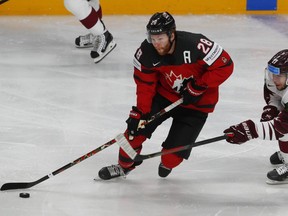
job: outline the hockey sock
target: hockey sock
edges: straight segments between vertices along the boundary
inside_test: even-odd
[[[98,0],[90,0],[89,3],[89,5],[93,7],[97,12],[98,18],[101,19],[102,19],[102,10],[101,5],[100,5]]]
[[[286,141],[287,142],[281,141],[279,141],[279,147],[281,152],[288,154],[288,142]]]
[[[283,142],[285,141],[280,141],[279,139],[279,148],[281,152],[281,154],[284,159],[285,163],[287,163],[288,161],[288,143],[287,141]]]
[[[161,157],[161,161],[164,166],[171,169],[179,165],[183,160],[184,159],[176,154],[168,154],[166,155],[162,155]],[[167,150],[163,148],[162,151],[166,151]]]
[[[89,29],[96,25],[96,24],[98,21],[99,20],[98,17],[96,10],[92,7],[90,14],[85,18],[79,21],[88,29]]]

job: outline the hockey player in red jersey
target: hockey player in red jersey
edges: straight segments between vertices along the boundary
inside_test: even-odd
[[[86,35],[77,37],[75,40],[76,47],[80,48],[84,48],[93,47],[90,54],[91,58],[92,58],[96,64],[100,61],[109,53],[115,48],[116,44],[111,33],[107,30],[102,20],[102,12],[101,7],[98,0],[64,0],[64,4],[67,10],[74,14],[77,18],[82,24],[90,33]]]
[[[265,70],[264,97],[266,104],[263,109],[260,122],[254,122],[251,120],[247,120],[237,125],[232,126],[225,130],[224,133],[234,133],[234,136],[228,136],[227,141],[234,144],[241,144],[251,139],[258,138],[266,140],[278,140],[280,150],[271,155],[270,159],[271,165],[278,165],[279,167],[267,173],[268,180],[267,183],[272,184],[288,183],[288,87],[287,89],[288,82],[287,78],[288,70],[288,49],[280,51],[271,58],[268,62],[268,64]]]
[[[175,19],[167,12],[156,13],[152,16],[147,25],[147,32],[148,38],[142,42],[141,46],[136,51],[134,57],[134,79],[137,86],[136,92],[137,100],[137,105],[132,107],[127,123],[127,129],[124,134],[129,141],[130,145],[139,153],[145,140],[150,137],[157,127],[163,122],[169,118],[173,120],[166,140],[162,143],[163,151],[174,147],[187,145],[192,143],[196,140],[206,121],[208,114],[213,112],[218,101],[219,92],[218,94],[219,86],[232,74],[233,68],[233,63],[228,53],[219,45],[201,34],[197,34],[181,31],[176,31]],[[120,148],[119,155],[118,164],[102,168],[98,174],[101,179],[107,180],[127,174],[141,163],[135,162]],[[177,167],[183,160],[189,158],[191,150],[186,150],[178,153],[163,155],[158,170],[159,177],[165,177],[169,175],[173,168]],[[144,127],[139,127],[148,117],[158,112],[177,100],[183,96],[183,103],[169,112]]]

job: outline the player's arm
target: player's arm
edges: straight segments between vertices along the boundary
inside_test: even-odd
[[[199,54],[199,59],[198,63],[202,65],[202,66],[206,68],[206,70],[203,74],[198,82],[201,83],[201,82],[205,84],[206,86],[211,87],[217,87],[221,84],[232,74],[234,66],[234,64],[230,56],[221,46],[214,42],[201,35],[201,36],[198,42],[197,47]]]
[[[247,120],[236,125],[231,126],[224,131],[225,134],[232,134],[235,136],[229,136],[226,140],[231,143],[236,144],[241,144],[247,141],[255,138],[259,138],[265,140],[273,140],[288,141],[288,104],[286,104],[285,109],[281,111],[277,117],[269,121],[262,122],[256,123],[251,120]]]
[[[137,105],[132,107],[132,109],[130,112],[129,117],[126,121],[129,135],[129,139],[133,139],[133,137],[138,135],[140,131],[144,128],[143,123],[145,121],[148,119],[150,111],[151,111],[152,101],[156,93],[156,87],[158,79],[157,78],[157,73],[142,64],[141,61],[143,53],[141,47],[136,51],[133,62],[134,66],[134,79],[136,86]]]
[[[197,103],[200,99],[205,91],[209,88],[214,87],[218,87],[222,83],[232,74],[233,70],[233,62],[231,58],[227,52],[219,45],[208,39],[204,36],[199,33],[194,40],[193,44],[194,48],[195,54],[198,54],[198,58],[197,63],[201,65],[205,69],[201,76],[195,77],[189,82],[188,82],[186,87],[182,93],[183,101],[183,105],[187,105]]]
[[[150,112],[152,101],[156,93],[156,86],[158,81],[158,77],[157,72],[150,68],[145,65],[145,61],[143,65],[143,58],[145,58],[142,51],[141,46],[137,51],[134,57],[133,63],[134,65],[134,80],[136,84],[137,106],[140,111],[145,114]]]

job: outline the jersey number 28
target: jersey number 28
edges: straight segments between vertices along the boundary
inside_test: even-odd
[[[202,38],[201,37],[199,44],[198,42],[197,48],[203,52],[205,54],[207,54],[210,50],[210,49],[213,44],[212,42],[206,39]]]

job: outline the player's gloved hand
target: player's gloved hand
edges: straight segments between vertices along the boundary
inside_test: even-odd
[[[133,106],[131,111],[130,112],[129,117],[126,121],[127,125],[127,129],[130,136],[137,136],[139,134],[139,130],[145,128],[145,125],[144,125],[147,119],[146,116],[148,115],[143,115],[143,114],[137,107]]]
[[[279,110],[274,106],[270,105],[266,105],[263,109],[263,112],[261,116],[260,122],[262,122],[269,121],[273,119],[277,116],[278,116],[279,112]]]
[[[228,135],[226,139],[227,142],[234,144],[240,144],[244,143],[249,140],[256,138],[258,138],[258,132],[257,134],[255,123],[251,120],[247,120],[243,122],[242,122],[239,124],[231,126],[228,129],[224,130],[224,133]]]
[[[196,80],[192,78],[187,84],[185,89],[182,91],[183,103],[181,104],[186,105],[193,104],[199,101],[202,96],[202,94],[206,91],[207,87],[208,86],[205,86],[197,85]]]

